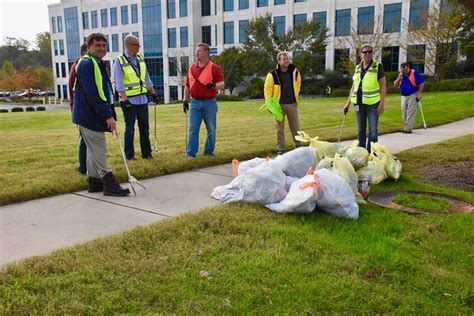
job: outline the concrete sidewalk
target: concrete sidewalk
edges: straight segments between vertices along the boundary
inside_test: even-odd
[[[138,196],[130,196],[121,198],[104,196],[100,193],[90,193],[84,191],[0,207],[0,264],[10,263],[35,255],[45,254],[57,249],[92,240],[96,238],[124,231],[138,225],[145,225],[168,218],[172,218],[186,212],[193,211],[220,204],[209,196],[214,187],[229,183],[233,178],[230,164],[218,166],[164,176],[140,181],[147,187],[146,191],[136,187]],[[379,141],[393,153],[407,149],[464,135],[474,133],[474,117],[425,130],[416,130],[411,134],[394,133],[380,136]],[[345,146],[353,141],[344,141]]]

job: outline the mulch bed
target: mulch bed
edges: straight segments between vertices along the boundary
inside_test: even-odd
[[[474,160],[470,160],[468,161],[452,162],[444,163],[440,163],[428,165],[422,168],[419,172],[420,179],[425,182],[444,185],[465,191],[474,192]]]

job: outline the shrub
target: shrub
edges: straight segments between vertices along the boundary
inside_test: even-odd
[[[35,111],[35,108],[31,106],[27,106],[29,107],[26,107],[26,111],[28,112]]]
[[[351,80],[352,79],[347,76],[346,76],[339,70],[327,70],[323,72],[322,86],[324,90],[327,85],[329,85],[332,89],[336,88],[345,87],[349,87],[350,89]]]
[[[264,81],[260,78],[256,77],[258,78],[253,78],[250,83],[247,87],[245,92],[247,96],[248,96],[252,99],[256,99],[263,98],[264,94],[263,92],[264,86]]]
[[[217,98],[218,101],[242,101],[243,99],[237,95],[218,95]]]
[[[15,107],[11,109],[11,112],[22,112],[25,110],[21,107]]]
[[[35,109],[38,111],[44,111],[47,109],[43,106],[39,106]]]
[[[9,112],[8,109],[0,109],[0,113],[8,113]]]
[[[464,79],[449,79],[436,82],[426,82],[425,85],[424,91],[463,91],[474,90],[474,78],[466,78]]]

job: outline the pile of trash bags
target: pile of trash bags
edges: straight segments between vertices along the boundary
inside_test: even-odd
[[[364,181],[373,184],[377,184],[389,177],[395,180],[399,178],[402,168],[401,162],[394,156],[390,154],[386,147],[378,143],[371,143],[371,154],[365,148],[357,147],[357,141],[346,147],[333,143],[318,140],[318,137],[311,138],[305,132],[299,132],[295,139],[308,146],[297,148],[273,159],[269,158],[256,158],[243,162],[233,161],[233,170],[235,178],[227,185],[215,187],[210,195],[223,203],[227,203],[240,201],[261,204],[275,212],[282,213],[308,213],[318,210],[337,217],[357,219],[359,214],[358,203],[365,203],[364,198],[359,191],[359,182]]]

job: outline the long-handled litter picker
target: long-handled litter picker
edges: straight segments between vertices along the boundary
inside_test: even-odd
[[[185,116],[185,143],[184,154],[186,158],[187,152],[188,135],[188,111],[186,111]]]
[[[157,126],[156,121],[157,123],[156,110],[157,104],[159,101],[158,102],[158,97],[155,97],[154,100],[154,151],[157,152],[158,152],[158,148],[157,131]]]
[[[342,137],[343,130],[345,122],[346,115],[348,111],[348,110],[346,107],[344,110],[344,113],[341,127],[339,136],[338,140],[338,144],[339,143]]]
[[[146,190],[146,187],[142,184],[133,176],[130,173],[125,155],[124,151],[121,144],[119,134],[117,130],[115,130],[116,137],[124,163],[125,167],[128,177],[128,181],[133,191],[135,196],[136,196],[136,192],[133,185],[134,183],[140,186],[144,189]]]
[[[423,111],[422,106],[421,100],[417,100],[420,110],[423,122],[424,129],[427,129],[427,126],[425,120]]]

